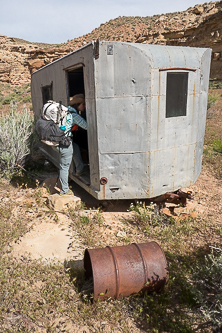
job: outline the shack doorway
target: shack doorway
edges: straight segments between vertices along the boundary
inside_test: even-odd
[[[67,86],[67,91],[68,103],[69,103],[70,96],[71,97],[77,94],[84,94],[85,96],[84,74],[84,68],[82,65],[81,67],[75,68],[70,68],[66,70]],[[79,127],[75,126],[75,130],[73,130],[73,140],[80,148],[81,154],[84,164],[89,166],[88,142],[87,131]],[[79,111],[78,113],[87,121],[87,112],[86,110],[83,112]],[[81,177],[82,181],[86,182],[85,176]],[[88,171],[87,179],[87,183],[89,183],[89,173]]]

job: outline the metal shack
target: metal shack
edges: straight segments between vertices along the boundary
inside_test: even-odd
[[[38,70],[32,74],[31,89],[34,112],[36,116],[40,116],[43,105],[47,100],[52,99],[67,105],[71,96],[78,93],[84,93],[86,100],[86,113],[88,128],[78,142],[90,166],[90,174],[80,178],[73,176],[71,166],[70,177],[98,200],[123,199],[139,199],[152,198],[194,184],[200,174],[205,128],[211,55],[211,49],[201,48],[170,46],[104,41],[94,41]],[[50,147],[43,144],[41,148],[49,160],[58,166],[56,152]],[[81,142],[85,142],[85,146],[81,147]]]

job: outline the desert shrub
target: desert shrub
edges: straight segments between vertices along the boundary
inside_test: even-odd
[[[12,173],[17,169],[19,165],[23,166],[25,162],[25,158],[30,152],[29,139],[33,131],[34,120],[32,115],[28,110],[24,108],[21,113],[17,113],[17,105],[11,102],[10,114],[4,115],[0,118],[0,174],[8,176]]]
[[[31,95],[26,95],[22,100],[22,102],[26,103],[29,102],[31,103]]]
[[[30,85],[24,85],[20,87],[14,87],[13,92],[11,92],[8,94],[4,96],[0,96],[1,102],[4,105],[10,104],[12,102],[30,102],[31,100],[30,89]],[[29,94],[25,96],[24,95],[24,94]]]
[[[209,94],[208,97],[207,109],[211,108],[217,101],[218,97],[218,96],[214,94],[213,96],[213,94]]]
[[[2,99],[2,104],[5,105],[10,104],[11,101],[14,100],[14,96],[13,95],[9,95],[5,97]]]
[[[219,253],[216,254],[212,253],[205,256],[205,263],[197,268],[193,275],[193,291],[196,300],[200,306],[200,310],[203,316],[207,322],[209,322],[217,328],[222,327],[222,264],[222,250],[218,249]]]
[[[220,82],[210,81],[209,84],[209,88],[212,89],[222,89],[222,82]]]
[[[136,204],[131,203],[130,208],[129,206],[129,211],[134,212],[134,221],[138,226],[139,228],[148,233],[149,231],[149,226],[155,227],[156,226],[165,226],[170,224],[174,222],[174,220],[169,217],[168,218],[165,214],[159,213],[157,205],[150,203],[150,204],[146,206],[144,202],[136,202]]]
[[[213,150],[218,153],[221,153],[222,155],[222,140],[218,139],[214,141],[213,144]]]

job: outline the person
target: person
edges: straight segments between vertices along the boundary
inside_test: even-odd
[[[61,188],[60,195],[62,196],[73,195],[73,192],[69,188],[68,180],[69,170],[71,163],[73,158],[76,170],[76,176],[80,176],[85,173],[84,170],[85,165],[83,163],[79,146],[71,141],[69,147],[66,147],[60,144],[60,145],[52,148],[59,151],[59,163],[60,167],[59,178],[61,184]],[[69,112],[66,116],[65,125],[65,132],[67,136],[72,136],[72,128],[75,124],[86,130],[87,130],[87,123],[85,119],[78,114],[78,111],[85,110],[85,98],[83,94],[77,94],[70,98],[70,105],[68,106]],[[76,105],[76,108],[72,107]]]
[[[84,94],[77,94],[70,98],[69,106],[68,107],[70,116],[68,116],[66,122],[66,126],[67,130],[73,129],[73,124],[78,126],[79,128],[83,130],[87,130],[87,123],[85,119],[83,117],[85,113],[85,99]],[[75,167],[75,175],[78,177],[86,173],[86,169],[82,159],[80,149],[78,144],[77,144],[74,139],[73,146],[73,160]],[[81,116],[79,114],[80,112]],[[73,137],[73,132],[72,135]]]

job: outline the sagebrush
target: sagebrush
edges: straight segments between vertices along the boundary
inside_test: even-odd
[[[34,122],[34,118],[30,111],[25,108],[24,107],[21,113],[17,112],[17,103],[11,103],[10,113],[2,116],[0,119],[0,174],[8,176],[16,170],[20,166],[24,166],[26,156],[30,153],[30,137],[33,132]]]
[[[222,329],[222,250],[218,248],[219,253],[212,253],[205,256],[205,261],[203,265],[198,266],[193,275],[193,292],[195,296],[196,301],[200,304],[200,310],[202,314],[206,321],[212,323],[216,327]]]

